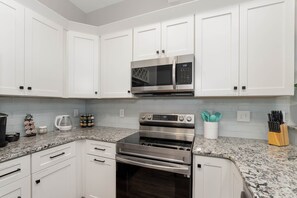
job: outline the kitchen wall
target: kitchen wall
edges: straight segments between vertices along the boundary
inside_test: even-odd
[[[10,97],[0,97],[0,112],[8,114],[7,132],[21,132],[24,136],[23,127],[23,121],[27,113],[33,114],[36,126],[47,126],[49,131],[52,131],[54,128],[54,120],[57,115],[63,115],[67,114],[73,116],[73,109],[78,109],[81,113],[85,112],[85,100],[65,99],[38,98],[32,98]],[[72,118],[74,126],[78,126],[79,122],[79,118]]]
[[[203,124],[200,117],[200,113],[205,110],[214,111],[218,111],[223,114],[223,118],[220,124],[220,135],[225,136],[240,137],[262,139],[267,139],[267,113],[274,109],[277,109],[289,112],[290,104],[290,97],[279,97],[275,98],[219,98],[215,99],[211,98],[199,99],[139,99],[103,100],[88,100],[86,103],[86,112],[95,114],[96,118],[96,124],[102,126],[114,126],[138,129],[138,116],[140,112],[181,113],[194,113],[196,116],[196,134],[203,134]],[[251,122],[236,122],[236,112],[239,110],[246,110],[251,111]],[[119,115],[120,109],[125,109],[125,117],[120,119]],[[285,114],[289,119],[289,114]]]

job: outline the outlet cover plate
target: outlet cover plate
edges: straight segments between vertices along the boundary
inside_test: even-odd
[[[250,111],[237,111],[237,121],[240,122],[250,122],[251,116],[251,115]]]

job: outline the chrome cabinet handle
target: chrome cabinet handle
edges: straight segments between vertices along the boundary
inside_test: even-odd
[[[53,159],[60,156],[65,155],[65,152],[62,153],[54,156],[50,156],[50,159]]]
[[[0,176],[0,178],[10,175],[17,172],[21,171],[21,169],[19,167],[17,170],[9,172],[9,173],[4,174]]]

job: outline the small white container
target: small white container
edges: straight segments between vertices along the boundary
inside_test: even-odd
[[[38,132],[39,134],[43,134],[47,133],[47,126],[41,126],[38,128]]]
[[[207,139],[217,139],[218,137],[218,130],[219,122],[204,122],[204,137]]]

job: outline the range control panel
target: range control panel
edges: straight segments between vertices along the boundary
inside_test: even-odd
[[[194,125],[195,123],[195,118],[194,114],[164,114],[146,113],[141,113],[140,115],[139,122],[142,123],[147,123],[151,122],[152,123],[156,123],[156,122],[160,124],[162,123],[166,124],[170,123],[175,124],[185,124]]]

